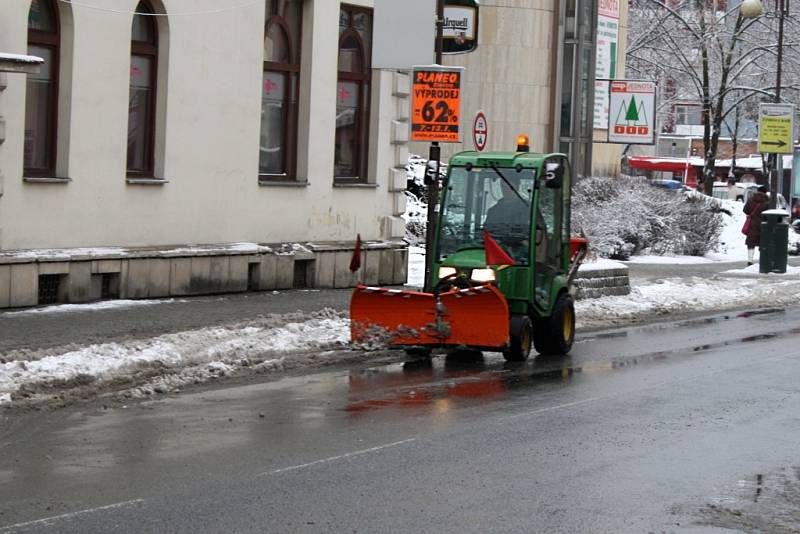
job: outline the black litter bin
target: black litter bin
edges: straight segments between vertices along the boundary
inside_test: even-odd
[[[788,246],[788,212],[780,209],[762,211],[761,216],[763,220],[761,225],[759,273],[785,273],[787,268]]]

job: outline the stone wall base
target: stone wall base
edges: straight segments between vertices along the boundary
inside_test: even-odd
[[[591,298],[596,298],[604,296],[621,295],[626,295],[630,293],[630,283],[628,270],[627,266],[617,267],[602,269],[579,270],[577,275],[573,282],[574,295],[576,299]]]
[[[359,281],[372,285],[402,285],[407,279],[408,248],[401,242],[367,243],[363,245],[360,269],[352,274],[349,269],[355,243],[339,243],[269,246],[254,246],[250,250],[222,245],[215,247],[167,249],[98,249],[98,253],[85,249],[63,249],[56,251],[3,251],[0,255],[0,309],[59,303],[83,303],[105,299],[137,299],[302,288],[353,288]]]

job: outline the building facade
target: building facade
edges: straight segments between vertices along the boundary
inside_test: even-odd
[[[374,15],[387,0],[89,0],[73,3],[57,0],[11,0],[0,2],[0,52],[35,55],[46,59],[38,74],[8,76],[0,96],[0,114],[6,126],[0,149],[0,308],[58,301],[77,302],[108,297],[134,298],[297,287],[349,287],[360,279],[376,285],[405,282],[408,247],[403,243],[410,83],[408,70],[373,69]],[[465,67],[463,142],[444,146],[443,157],[474,146],[470,134],[474,113],[483,110],[489,122],[488,150],[513,150],[517,134],[529,134],[532,151],[568,153],[578,174],[589,174],[592,160],[592,111],[597,0],[485,0],[480,3],[477,50],[466,54],[445,56],[445,64]],[[360,269],[355,275],[348,268],[357,234],[365,241]],[[428,145],[414,144],[412,151],[425,155]]]
[[[4,76],[0,96],[0,115],[5,126],[0,145],[0,308],[56,301],[78,302],[104,297],[148,297],[254,289],[351,286],[358,278],[375,283],[403,283],[406,275],[406,246],[402,243],[405,177],[396,171],[405,165],[408,153],[403,125],[408,115],[408,74],[371,68],[373,0],[301,0],[108,0],[73,3],[56,0],[11,0],[0,2],[0,52],[35,55],[45,60],[38,74]],[[361,271],[353,275],[347,269],[357,234],[366,242]]]

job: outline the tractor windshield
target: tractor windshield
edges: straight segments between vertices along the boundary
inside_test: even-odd
[[[489,167],[467,169],[463,167],[452,167],[450,172],[442,200],[441,223],[438,256],[439,261],[460,250],[483,247],[483,230],[487,231],[519,264],[528,264],[530,255],[530,227],[533,192],[537,169],[524,169]]]

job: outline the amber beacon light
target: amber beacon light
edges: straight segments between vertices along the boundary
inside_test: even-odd
[[[529,152],[529,137],[523,134],[517,135],[517,152]]]

